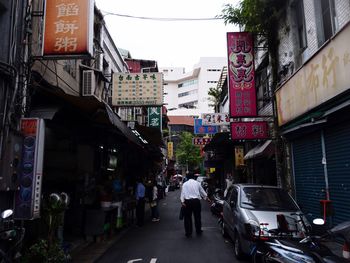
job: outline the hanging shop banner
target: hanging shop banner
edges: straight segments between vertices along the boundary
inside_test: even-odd
[[[243,146],[235,146],[235,166],[236,168],[240,167],[244,165],[244,150]]]
[[[162,125],[162,120],[161,107],[148,107],[148,127],[151,127],[161,129]]]
[[[192,140],[193,144],[196,145],[204,145],[208,144],[211,140],[211,138],[207,137],[194,137]]]
[[[268,127],[267,122],[232,122],[231,125],[231,139],[234,140],[248,140],[267,139],[268,137]]]
[[[206,126],[202,125],[202,119],[194,119],[194,134],[214,134],[218,132],[218,126]]]
[[[205,114],[201,114],[202,122],[203,125],[219,125],[217,126],[224,125],[229,125],[230,123],[230,118],[228,113],[203,113]]]
[[[171,160],[172,160],[174,156],[173,155],[173,142],[168,142],[167,145],[168,155],[168,159]]]
[[[19,191],[16,192],[15,202],[14,217],[16,219],[29,220],[40,217],[41,186],[42,184],[43,160],[44,154],[44,136],[45,128],[43,119],[31,118],[21,119],[21,131],[24,137],[22,151],[21,173],[19,175]]]
[[[51,59],[55,57],[59,59],[71,57],[86,57],[87,55],[91,56],[93,51],[93,33],[94,11],[94,0],[47,0],[45,5],[44,26],[43,57],[47,56]]]
[[[113,106],[161,106],[163,103],[163,77],[162,73],[113,73],[113,80],[112,103]]]
[[[253,38],[251,33],[247,32],[229,32],[227,35],[228,61],[228,66],[230,109],[230,113],[231,117],[252,117],[257,115],[255,84],[254,57]]]

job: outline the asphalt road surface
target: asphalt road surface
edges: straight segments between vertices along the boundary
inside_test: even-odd
[[[190,238],[186,238],[184,230],[183,221],[178,219],[180,206],[179,196],[181,190],[176,190],[173,192],[169,192],[165,199],[160,200],[159,204],[160,218],[160,222],[151,222],[150,213],[148,210],[145,215],[146,221],[143,227],[133,226],[124,234],[117,241],[97,262],[100,263],[132,263],[132,262],[145,263],[214,263],[218,262],[223,263],[228,262],[232,263],[237,262],[233,253],[233,248],[230,240],[226,240],[222,237],[216,217],[211,214],[210,209],[210,205],[206,202],[202,200],[202,224],[203,234],[199,236],[195,234]]]

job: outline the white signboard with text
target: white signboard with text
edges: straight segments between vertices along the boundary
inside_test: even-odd
[[[230,125],[230,118],[228,113],[205,113],[201,115],[202,121],[202,125],[214,125],[218,126],[223,125]]]
[[[113,80],[112,103],[113,106],[161,106],[163,103],[163,77],[162,73],[113,73]]]

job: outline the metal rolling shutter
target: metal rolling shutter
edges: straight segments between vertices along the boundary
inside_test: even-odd
[[[321,135],[319,131],[318,133],[309,134],[297,140],[293,141],[292,146],[294,164],[293,162],[296,196],[297,202],[301,207],[303,212],[307,217],[309,219],[313,219],[321,216],[320,201],[325,198],[325,181],[322,162],[322,154]]]
[[[346,221],[350,219],[350,147],[350,123],[344,123],[341,125],[333,126],[325,130],[325,138],[327,161],[330,194],[330,198],[332,201],[332,205],[334,214],[333,219],[333,224],[337,224]]]

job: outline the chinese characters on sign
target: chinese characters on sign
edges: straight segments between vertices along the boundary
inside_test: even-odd
[[[94,15],[93,10],[93,0],[51,0],[46,2],[45,17],[44,46],[43,53],[44,56],[69,56],[86,55],[92,53],[92,37],[93,19]]]
[[[283,125],[324,103],[344,92],[349,90],[350,54],[350,48],[348,44],[350,37],[350,27],[348,26],[333,38],[331,42],[326,45],[321,49],[301,68],[276,91],[276,98],[278,114],[278,121],[279,125]]]
[[[112,104],[114,106],[152,106],[159,105],[159,106],[163,104],[163,77],[162,73],[113,73],[113,81]]]
[[[161,111],[161,107],[148,107],[148,126],[156,128],[161,129],[161,122],[162,118]]]
[[[242,146],[236,146],[235,149],[235,166],[236,168],[241,166],[244,165],[244,150]]]
[[[254,53],[252,35],[247,32],[233,32],[227,33],[228,57],[228,71],[229,85],[230,107],[230,113],[231,117],[251,117],[257,115],[256,106],[255,79],[254,81],[255,74],[254,69]]]
[[[173,142],[168,142],[167,145],[168,155],[168,159],[172,160],[174,156],[173,153]]]
[[[201,115],[202,119],[202,124],[205,125],[229,125],[230,123],[230,118],[228,113],[205,113]]]
[[[194,137],[193,140],[193,144],[196,145],[204,145],[208,144],[211,140],[211,138],[207,137],[206,138],[202,137]]]
[[[231,139],[234,140],[253,139],[251,140],[258,139],[264,139],[268,138],[268,127],[267,122],[234,122],[232,123],[231,124]]]
[[[206,126],[202,125],[202,119],[194,119],[194,134],[214,134],[218,132],[218,126]]]

